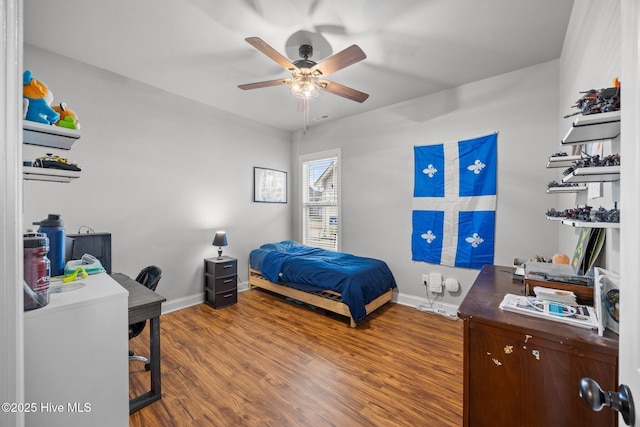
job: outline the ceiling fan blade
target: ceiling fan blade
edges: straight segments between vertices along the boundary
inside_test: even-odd
[[[245,39],[251,45],[266,55],[284,68],[292,72],[298,68],[288,59],[273,48],[268,44],[258,37],[250,37]]]
[[[351,46],[325,59],[316,65],[311,69],[312,73],[316,71],[320,73],[321,75],[326,76],[366,58],[366,56],[362,49],[356,45],[351,45]]]
[[[247,84],[238,85],[239,88],[245,90],[255,89],[260,88],[280,85],[283,84],[287,84],[290,79],[282,78],[278,79],[266,81]]]
[[[336,95],[344,97],[360,103],[364,102],[369,96],[368,94],[337,83],[326,80],[321,80],[320,85],[321,89]]]

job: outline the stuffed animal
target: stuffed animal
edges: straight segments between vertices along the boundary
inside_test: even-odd
[[[53,94],[48,89],[45,84],[33,78],[31,70],[25,70],[23,76],[23,97],[29,101],[25,118],[27,120],[47,124],[55,124],[61,116],[54,110],[50,106],[53,100]]]
[[[53,110],[60,114],[60,118],[56,125],[61,127],[78,130],[80,129],[80,125],[78,121],[77,116],[74,111],[68,108],[66,102],[61,102],[60,104],[52,107]]]

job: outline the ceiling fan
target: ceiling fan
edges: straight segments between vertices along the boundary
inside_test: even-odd
[[[324,79],[324,77],[362,60],[366,58],[365,54],[357,45],[353,45],[317,63],[309,59],[313,54],[313,47],[307,43],[299,46],[299,54],[301,59],[292,62],[258,37],[250,37],[245,39],[250,44],[284,68],[292,72],[292,77],[239,85],[240,89],[247,90],[279,85],[287,84],[292,94],[303,99],[308,99],[317,96],[320,90],[344,97],[360,103],[364,102],[370,95],[337,83]]]

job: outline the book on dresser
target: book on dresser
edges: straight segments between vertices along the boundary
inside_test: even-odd
[[[586,305],[570,304],[554,301],[545,300],[535,297],[511,294],[506,294],[499,306],[501,309],[530,316],[542,318],[554,321],[590,329],[598,329],[598,320],[594,308]]]

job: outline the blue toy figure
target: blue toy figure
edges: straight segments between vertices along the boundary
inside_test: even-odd
[[[50,106],[53,100],[53,94],[50,92],[45,84],[33,78],[31,70],[25,70],[23,76],[23,97],[29,101],[25,118],[27,120],[47,124],[54,124],[59,121],[60,115],[54,110]]]

